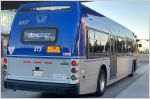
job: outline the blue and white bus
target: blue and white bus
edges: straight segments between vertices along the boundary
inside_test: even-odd
[[[5,77],[4,86],[9,89],[16,90],[21,90],[42,92],[46,92],[60,94],[81,94],[96,93],[96,95],[103,95],[106,87],[107,86],[129,75],[132,76],[136,70],[138,61],[137,56],[137,45],[136,40],[132,32],[123,26],[117,23],[103,15],[85,6],[79,2],[71,1],[60,1],[58,2],[41,2],[25,4],[21,5],[17,12],[12,24],[10,35],[8,48],[7,53],[7,57],[3,60],[6,64],[3,68],[5,69],[4,73]]]

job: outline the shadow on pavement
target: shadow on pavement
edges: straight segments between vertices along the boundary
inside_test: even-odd
[[[97,97],[93,94],[79,95],[64,95],[58,94],[60,95],[56,94],[52,94],[44,93],[40,95],[39,98],[86,98],[86,97],[91,98],[95,98]]]

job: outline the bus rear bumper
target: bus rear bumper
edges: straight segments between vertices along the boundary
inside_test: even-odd
[[[57,94],[71,94],[76,95],[74,94],[79,94],[79,85],[75,84],[68,84],[52,83],[46,82],[42,83],[44,82],[38,82],[28,81],[16,80],[8,79],[4,81],[4,87],[8,89],[19,90],[31,91],[42,92]]]

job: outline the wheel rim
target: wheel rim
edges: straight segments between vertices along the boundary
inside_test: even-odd
[[[100,83],[100,88],[101,92],[103,92],[105,87],[105,74],[103,73],[101,74]]]

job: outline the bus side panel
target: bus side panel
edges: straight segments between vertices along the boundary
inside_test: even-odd
[[[109,85],[127,76],[131,73],[132,68],[132,64],[133,58],[132,56],[118,56],[117,59],[117,77],[111,80],[108,80],[110,81],[106,84]]]
[[[99,69],[102,63],[103,62],[99,60],[101,59],[88,59],[87,61],[86,59],[85,65],[80,68],[82,68],[81,71],[81,73],[83,69],[84,70],[84,74],[85,78],[83,78],[85,79],[81,78],[80,87],[80,94],[84,94],[91,93],[95,92],[97,87],[97,80],[99,72]],[[83,75],[81,77],[84,75],[80,74]]]
[[[117,77],[122,77],[126,76],[130,74],[132,69],[132,65],[133,57],[129,56],[121,56],[117,58],[118,62],[117,60]]]
[[[128,56],[128,67],[129,65],[127,75],[131,74],[132,70],[133,62],[134,58],[132,54],[131,56]]]

